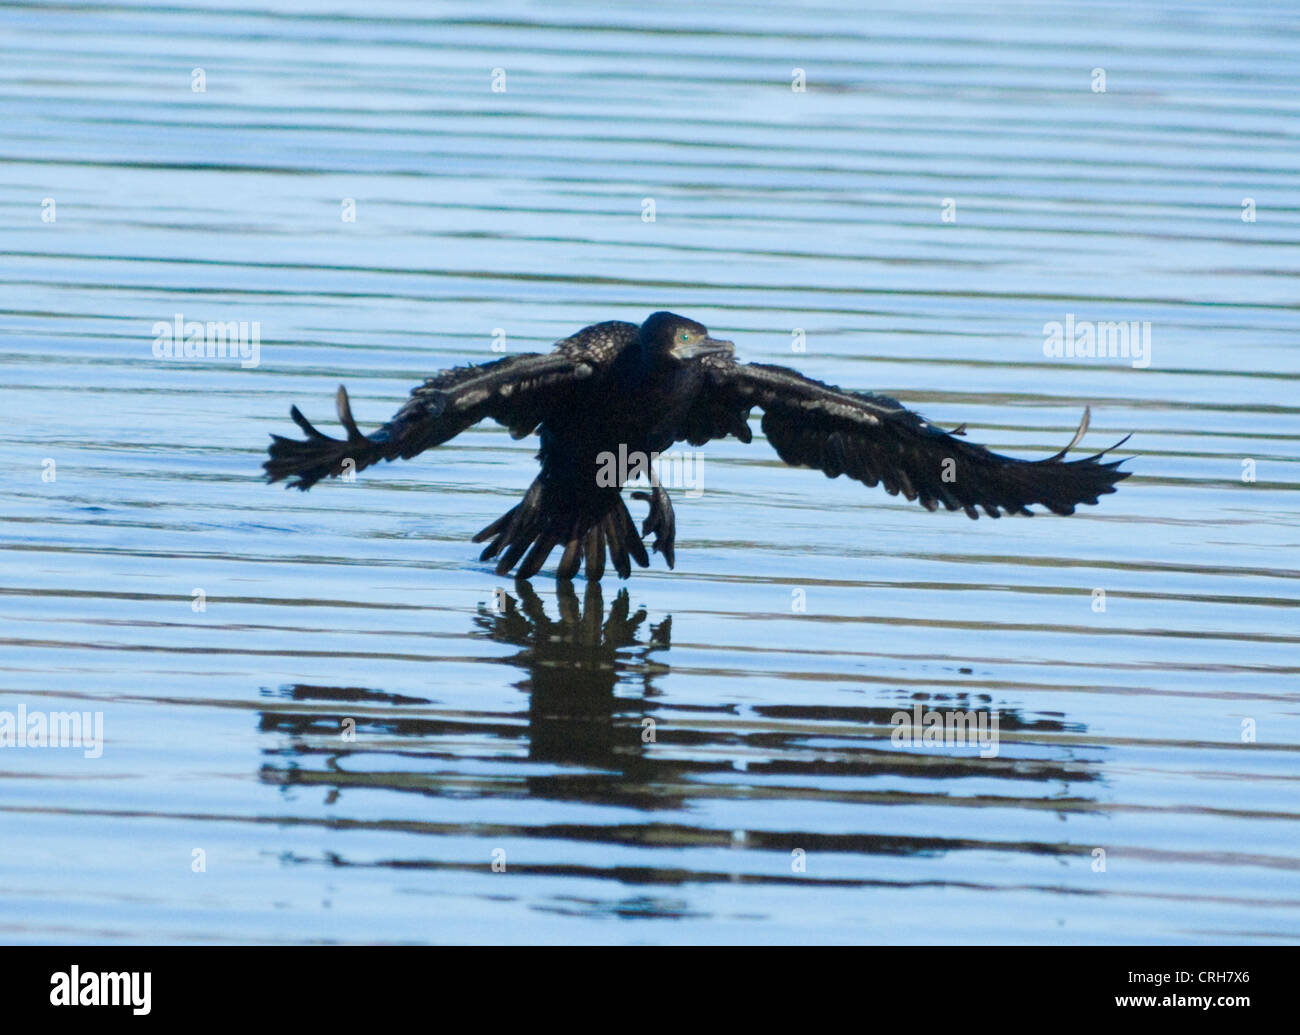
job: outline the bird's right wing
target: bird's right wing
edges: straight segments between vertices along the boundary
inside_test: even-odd
[[[446,442],[482,419],[491,418],[508,428],[516,439],[530,434],[548,415],[570,405],[575,387],[595,373],[592,358],[563,347],[547,354],[522,354],[479,365],[454,368],[442,372],[415,388],[406,404],[389,421],[368,435],[361,432],[354,420],[346,390],[340,385],[336,399],[339,420],[348,436],[337,440],[318,431],[294,405],[289,415],[308,438],[298,441],[273,434],[267,461],[263,465],[270,482],[288,479],[287,486],[305,490],[321,479],[361,470],[381,460],[404,459]]]

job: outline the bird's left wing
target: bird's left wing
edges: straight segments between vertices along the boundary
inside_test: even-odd
[[[919,502],[932,512],[942,505],[978,518],[978,508],[994,518],[1002,513],[1031,514],[1029,507],[1038,503],[1059,514],[1071,514],[1078,504],[1094,504],[1131,473],[1117,469],[1120,461],[1104,461],[1105,454],[1123,442],[1092,456],[1067,461],[1066,454],[1087,432],[1088,410],[1072,443],[1049,458],[1031,461],[1007,457],[961,439],[964,428],[947,433],[889,397],[841,389],[806,377],[789,368],[763,364],[740,364],[725,356],[710,356],[701,361],[706,384],[674,436],[696,445],[729,433],[749,442],[748,414],[751,407],[763,409],[762,430],[784,463],[821,470],[830,477],[843,475]]]
[[[522,354],[475,366],[465,366],[443,371],[414,389],[406,404],[385,424],[369,434],[362,433],[352,415],[347,391],[341,385],[336,396],[338,417],[348,437],[337,440],[318,431],[294,405],[289,414],[308,438],[301,441],[274,435],[264,467],[270,482],[288,479],[288,486],[306,490],[323,478],[360,470],[382,460],[405,459],[445,442],[487,417],[509,428],[514,438],[526,437],[551,412],[569,405],[573,389],[596,371],[592,359],[572,349],[561,348],[547,354]]]

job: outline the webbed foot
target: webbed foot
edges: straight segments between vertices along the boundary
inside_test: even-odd
[[[675,516],[671,500],[665,490],[660,486],[655,486],[651,492],[638,491],[633,493],[633,498],[647,501],[650,507],[649,512],[642,525],[642,536],[653,532],[655,537],[652,547],[654,551],[662,553],[670,570],[675,566]]]

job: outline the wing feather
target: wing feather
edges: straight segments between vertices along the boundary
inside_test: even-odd
[[[522,354],[475,366],[465,366],[443,371],[415,388],[405,405],[386,423],[368,435],[361,432],[353,415],[347,390],[340,385],[336,398],[338,418],[348,437],[339,440],[321,433],[293,406],[291,417],[308,438],[302,441],[274,435],[264,467],[270,482],[288,479],[288,486],[305,490],[324,478],[361,470],[381,460],[406,459],[444,443],[485,418],[491,418],[508,428],[513,436],[520,439],[533,431],[549,413],[569,404],[570,390],[595,372],[592,359],[572,349],[561,348],[547,354]]]
[[[695,444],[736,432],[737,422],[746,423],[751,407],[763,410],[761,428],[783,463],[821,470],[830,477],[846,475],[869,486],[881,485],[887,492],[919,502],[928,509],[963,510],[968,516],[1034,513],[1028,508],[1038,504],[1058,514],[1071,514],[1079,504],[1094,504],[1131,473],[1117,469],[1122,461],[1105,461],[1106,454],[1127,440],[1094,455],[1074,460],[1065,459],[1087,430],[1090,415],[1088,409],[1072,442],[1054,456],[1032,461],[1005,456],[959,438],[965,425],[948,433],[889,397],[839,388],[806,377],[789,368],[763,364],[737,364],[729,357],[708,357],[704,390],[683,420],[678,437]]]

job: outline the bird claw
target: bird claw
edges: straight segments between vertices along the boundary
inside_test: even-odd
[[[651,492],[638,491],[633,493],[633,498],[646,501],[649,505],[649,511],[643,523],[641,532],[643,536],[653,532],[655,537],[652,547],[654,551],[662,554],[669,568],[673,569],[675,562],[675,516],[671,500],[665,490],[659,486],[655,486]]]

